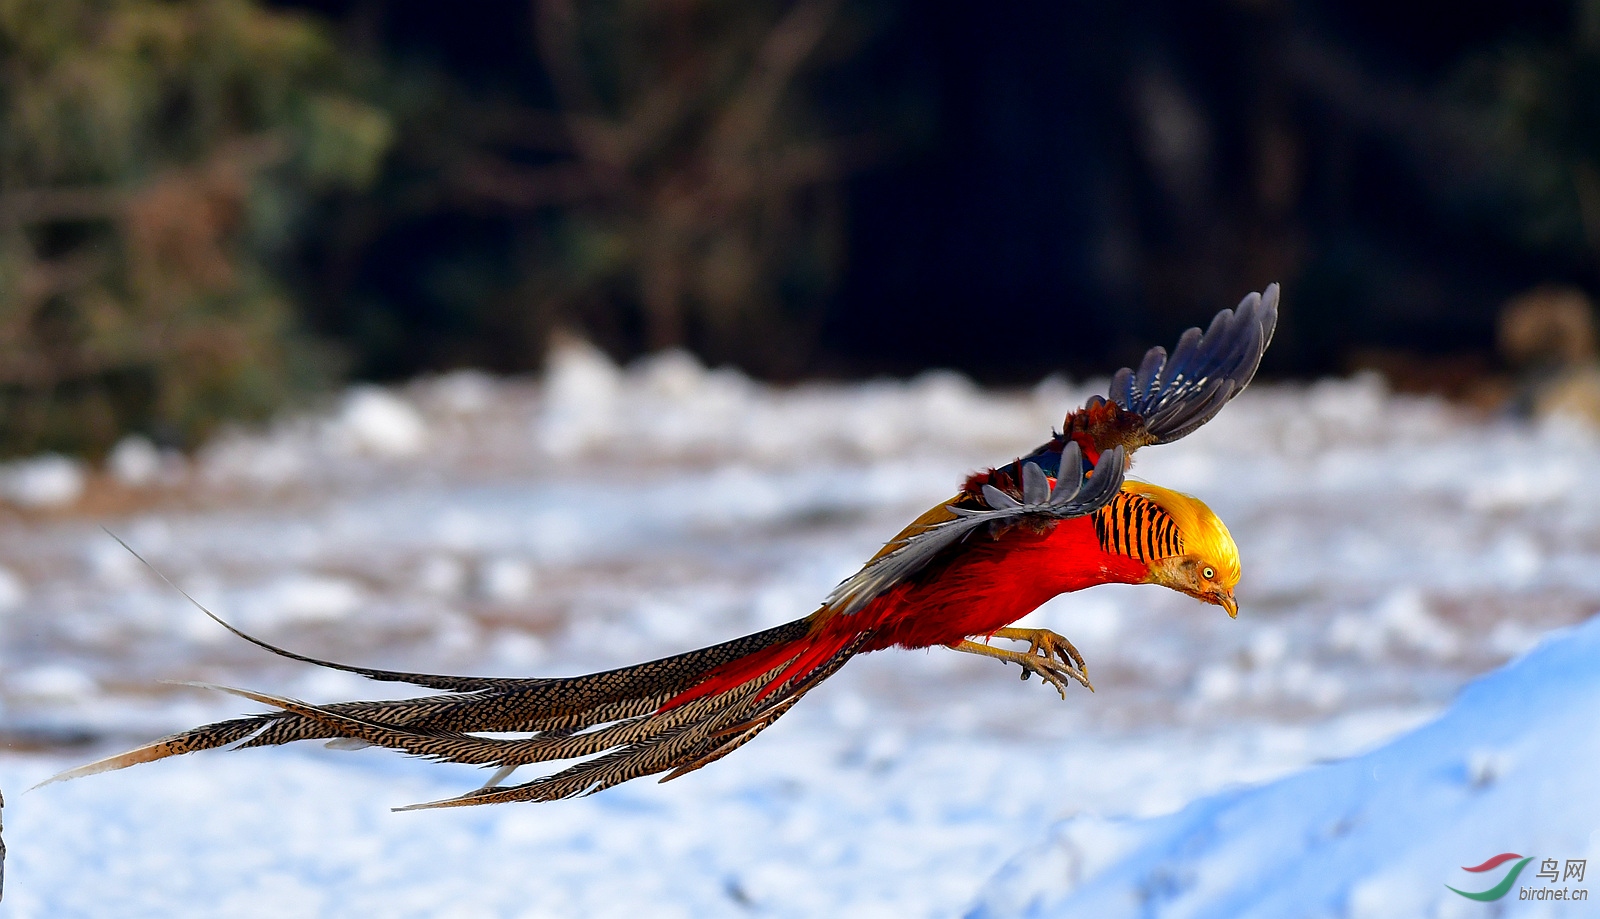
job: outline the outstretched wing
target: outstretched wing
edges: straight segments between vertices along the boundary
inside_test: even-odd
[[[1109,503],[1122,488],[1127,466],[1126,452],[1118,446],[1102,454],[1087,479],[1081,474],[1082,454],[1077,443],[1068,443],[1060,455],[1054,487],[1039,462],[1025,462],[1021,469],[1021,500],[988,483],[981,486],[982,506],[970,506],[976,501],[947,505],[938,519],[926,514],[858,573],[837,586],[824,603],[824,611],[848,614],[857,612],[888,589],[928,566],[934,559],[975,532],[999,524],[1008,526],[1024,519],[1057,520],[1088,515]]]
[[[1194,327],[1183,333],[1172,353],[1159,346],[1147,351],[1137,370],[1125,367],[1112,376],[1106,397],[1095,397],[1067,418],[1062,436],[1075,439],[1097,451],[1120,445],[1131,451],[1145,445],[1169,443],[1182,438],[1210,420],[1253,379],[1277,325],[1280,288],[1275,282],[1262,292],[1247,294],[1236,308],[1221,310],[1204,332]]]
[[[1067,417],[1061,433],[1029,455],[1003,467],[973,475],[953,504],[930,510],[883,548],[862,570],[836,587],[824,603],[823,614],[856,612],[895,585],[927,567],[937,557],[978,530],[1027,518],[1062,519],[1090,514],[1107,504],[1121,489],[1131,453],[1142,446],[1174,442],[1207,422],[1252,380],[1277,324],[1279,284],[1271,284],[1263,292],[1246,295],[1236,308],[1219,311],[1205,331],[1193,327],[1184,333],[1170,355],[1162,346],[1149,349],[1137,370],[1125,367],[1112,376],[1108,397],[1096,396]],[[1053,490],[1049,484],[1050,475],[1058,481]]]

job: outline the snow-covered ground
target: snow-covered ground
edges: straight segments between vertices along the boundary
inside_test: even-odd
[[[1442,718],[1369,754],[1308,770],[1263,787],[1212,795],[1173,815],[1134,822],[1081,817],[1061,822],[1049,839],[1021,854],[994,878],[971,918],[1019,916],[1268,919],[1297,916],[1403,919],[1481,916],[1513,906],[1524,916],[1592,916],[1599,906],[1588,896],[1600,881],[1588,869],[1600,869],[1600,798],[1595,765],[1600,759],[1595,713],[1600,710],[1600,618],[1553,636],[1526,657],[1472,684]]]
[[[1365,751],[1435,716],[1464,683],[1600,608],[1600,441],[1582,428],[1480,420],[1438,402],[1391,396],[1372,378],[1253,389],[1182,444],[1142,452],[1134,474],[1202,496],[1228,521],[1245,557],[1240,620],[1158,588],[1103,588],[1054,601],[1033,618],[1075,639],[1100,690],[1067,699],[997,663],[942,651],[876,654],[854,661],[757,741],[715,766],[664,786],[642,781],[571,803],[395,814],[388,807],[455,794],[485,775],[375,751],[334,752],[315,745],[188,757],[21,793],[54,771],[171,730],[242,711],[239,701],[162,681],[218,681],[324,701],[393,691],[270,657],[210,624],[99,529],[110,528],[203,602],[269,640],[320,656],[407,670],[535,675],[576,673],[668,654],[801,616],[911,516],[948,496],[964,474],[1032,448],[1091,388],[1050,380],[1026,392],[982,392],[956,376],[776,389],[669,354],[622,371],[582,348],[562,353],[542,382],[456,374],[392,390],[356,389],[325,410],[219,439],[191,461],[130,440],[100,472],[45,458],[0,469],[0,774],[10,852],[5,903],[13,915],[942,916],[1025,907],[995,891],[1067,821],[1121,838],[1210,795]],[[1081,865],[1060,877],[1060,892],[1088,875]],[[1038,871],[1015,883],[1037,892]]]

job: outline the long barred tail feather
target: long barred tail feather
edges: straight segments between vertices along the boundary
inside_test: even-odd
[[[757,650],[804,635],[807,623],[799,621],[704,649],[627,668],[578,677],[520,681],[529,686],[397,700],[336,703],[319,708],[324,713],[393,726],[438,732],[536,731],[551,736],[649,714],[696,679],[746,648]],[[178,755],[239,744],[239,749],[287,744],[301,740],[356,740],[325,719],[313,718],[289,709],[215,723],[181,732],[129,751],[60,773],[40,785],[87,776]],[[655,691],[636,689],[647,675],[660,679]],[[632,690],[639,694],[627,698],[611,698]],[[297,660],[317,662],[307,657],[285,653]],[[583,708],[582,700],[601,700]],[[560,691],[571,686],[569,695]]]
[[[697,770],[727,755],[751,740],[789,710],[812,688],[835,673],[871,638],[870,634],[862,634],[838,651],[794,690],[788,692],[759,715],[731,728],[724,728],[713,736],[720,741],[718,745],[695,760],[677,766],[659,781],[666,782]]]
[[[165,737],[135,749],[61,772],[32,787],[37,788],[54,783],[120,769],[177,755],[225,746],[247,737],[256,732],[274,716],[270,715],[258,715],[216,723]]]
[[[528,801],[539,802],[588,795],[638,777],[665,772],[662,782],[674,779],[718,760],[749,741],[793,707],[806,693],[838,670],[871,639],[871,633],[860,633],[839,643],[821,665],[776,683],[782,671],[778,666],[756,679],[713,696],[704,697],[646,719],[656,724],[642,739],[554,774],[511,787],[488,787],[453,798],[395,809],[400,811]]]
[[[587,793],[642,775],[668,771],[673,778],[725,756],[771,724],[813,686],[839,667],[867,641],[867,635],[810,635],[810,621],[802,619],[721,644],[626,668],[569,678],[494,681],[494,685],[409,699],[313,705],[284,697],[238,689],[223,690],[273,707],[278,711],[205,725],[59,774],[42,784],[99,773],[181,754],[232,745],[242,749],[319,738],[344,747],[382,746],[430,759],[498,767],[496,782],[520,765],[592,757],[559,773],[509,788],[495,785],[436,806],[456,806],[507,800],[547,800]],[[276,648],[223,622],[233,633],[286,657],[382,678],[399,673],[336,665]],[[534,732],[532,737],[510,739],[476,736],[496,732]]]
[[[335,714],[391,725],[438,731],[535,731],[549,733],[573,730],[650,713],[670,698],[693,687],[705,675],[750,654],[789,644],[805,636],[810,624],[802,619],[703,649],[611,671],[568,678],[505,680],[496,688],[392,701],[340,703],[321,707]],[[241,746],[250,747],[276,745],[301,740],[338,738],[341,734],[326,723],[289,711],[263,716],[270,721]]]
[[[387,723],[349,713],[359,706],[375,706],[383,703],[344,703],[322,707],[271,694],[224,687],[211,687],[279,709],[280,715],[253,716],[207,726],[63,773],[49,781],[78,777],[251,738],[246,744],[258,744],[263,725],[274,728],[273,718],[292,716],[319,727],[325,734],[439,761],[498,767],[502,778],[510,768],[544,762],[593,757],[556,773],[513,787],[490,786],[458,797],[397,810],[524,801],[547,801],[592,793],[638,777],[665,772],[662,782],[690,773],[731,753],[771,725],[816,685],[836,672],[869,641],[870,632],[791,642],[765,672],[723,690],[670,707],[661,706],[662,692],[649,697],[657,702],[648,712],[628,717],[597,720],[581,733],[565,728],[517,739],[482,737],[470,732],[497,729],[472,726],[457,730]]]
[[[832,674],[867,643],[871,633],[824,631],[814,634],[811,619],[801,619],[712,646],[628,667],[575,677],[529,679],[455,676],[372,669],[323,660],[282,649],[236,628],[172,585],[203,613],[240,638],[282,657],[387,682],[404,682],[441,691],[436,695],[385,701],[356,701],[317,705],[261,692],[213,687],[272,707],[275,711],[204,725],[62,773],[41,784],[80,777],[192,752],[230,746],[249,748],[320,739],[342,747],[379,746],[434,760],[497,767],[494,779],[480,791],[418,807],[457,806],[505,801],[544,801],[590,793],[643,775],[668,772],[663,781],[694,771],[742,746],[788,711],[805,693]],[[554,774],[509,787],[497,785],[518,766],[573,759],[580,762]],[[533,734],[516,738],[480,736],[500,732]],[[133,553],[168,584],[161,572]]]

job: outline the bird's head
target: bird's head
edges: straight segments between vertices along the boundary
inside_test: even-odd
[[[1234,618],[1239,610],[1233,593],[1242,573],[1237,547],[1227,528],[1211,509],[1198,499],[1147,483],[1129,481],[1124,490],[1134,491],[1156,503],[1172,517],[1181,534],[1183,553],[1151,561],[1149,581],[1187,594],[1204,602],[1220,606]]]

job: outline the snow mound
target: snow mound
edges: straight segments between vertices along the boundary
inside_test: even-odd
[[[129,434],[120,439],[106,458],[105,469],[115,481],[126,487],[139,488],[161,485],[177,485],[183,482],[188,470],[188,461],[180,451],[170,448],[159,448],[147,438],[138,434]]]
[[[413,456],[423,451],[427,438],[426,424],[421,414],[404,399],[375,386],[359,386],[347,393],[342,408],[330,434],[349,449],[380,457],[397,458]]]
[[[54,508],[72,504],[82,495],[87,480],[82,463],[54,453],[0,465],[0,496],[18,506],[31,509]]]
[[[1593,730],[1594,712],[1600,709],[1600,621],[1600,617],[1548,639],[1523,658],[1469,685],[1441,718],[1365,755],[1312,769],[1261,787],[1209,796],[1170,816],[1144,821],[1108,821],[1084,815],[1056,825],[1049,839],[1018,856],[993,879],[968,916],[1122,916],[1239,919],[1299,916],[1368,919],[1485,915],[1485,906],[1450,891],[1446,885],[1473,892],[1491,889],[1509,869],[1472,874],[1462,871],[1504,851],[1560,863],[1600,860],[1600,784],[1594,781],[1594,763],[1600,760],[1600,733]],[[1523,872],[1504,900],[1519,900],[1521,891],[1584,886],[1576,882],[1539,879],[1534,868]],[[1543,902],[1531,908],[1542,916],[1590,915],[1593,902]]]

